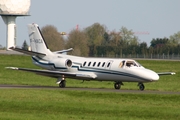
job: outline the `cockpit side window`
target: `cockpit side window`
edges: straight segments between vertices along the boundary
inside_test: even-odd
[[[121,63],[120,61],[119,68],[122,68],[124,66],[125,62],[126,61],[122,61]]]

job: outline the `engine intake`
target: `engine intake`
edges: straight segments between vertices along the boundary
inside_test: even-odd
[[[71,67],[72,65],[72,61],[68,59],[67,59],[65,63],[65,64],[67,67]]]

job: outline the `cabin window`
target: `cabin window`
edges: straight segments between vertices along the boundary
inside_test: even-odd
[[[92,65],[91,64],[91,62],[89,62],[88,66]]]
[[[106,62],[103,62],[102,67],[104,67],[105,63]]]
[[[101,62],[99,62],[97,66],[98,68],[100,66]]]
[[[96,63],[95,61],[93,64],[93,68],[96,64]]]
[[[83,66],[87,65],[86,64],[86,62],[84,62]]]
[[[109,67],[111,63],[109,62],[107,66],[107,69]]]

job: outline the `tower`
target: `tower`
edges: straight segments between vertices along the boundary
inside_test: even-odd
[[[3,20],[7,27],[7,31],[6,35],[7,33],[6,40],[6,49],[9,50],[9,47],[16,46],[16,17],[23,16],[29,16],[30,2],[30,0],[0,0],[0,14]]]

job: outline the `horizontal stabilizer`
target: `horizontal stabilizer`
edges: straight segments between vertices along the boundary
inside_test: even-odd
[[[32,55],[41,55],[46,56],[46,54],[35,52],[26,50],[19,48],[11,47],[8,49],[12,49],[12,50],[20,52],[25,54]]]
[[[177,73],[174,72],[163,72],[159,73],[156,74],[160,75],[173,75]]]
[[[69,49],[58,51],[53,52],[53,53],[58,54],[60,54],[71,51],[74,49],[72,48]]]

